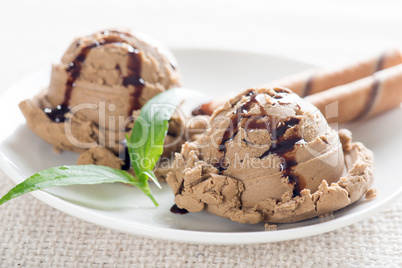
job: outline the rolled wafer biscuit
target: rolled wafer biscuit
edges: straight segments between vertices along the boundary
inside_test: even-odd
[[[302,97],[317,93],[328,89],[349,83],[371,75],[376,72],[402,63],[402,53],[397,49],[392,49],[384,52],[378,56],[335,69],[321,70],[312,70],[286,77],[260,86],[264,88],[268,87],[277,86],[285,87],[290,89],[297,94]]]
[[[402,64],[379,71],[370,76],[358,80],[348,84],[336,87],[305,97],[305,99],[315,105],[327,118],[328,122],[336,122],[340,123],[345,122],[368,118],[393,108],[399,106],[402,100]],[[338,116],[334,115],[334,111],[327,111],[330,106],[335,103],[339,102],[334,106]],[[331,118],[328,118],[328,113],[332,113]]]
[[[331,70],[310,70],[300,73],[282,78],[257,87],[258,88],[264,88],[278,86],[285,87],[290,89],[297,94],[303,97],[316,93],[324,91],[331,88],[350,83],[371,75],[378,71],[392,67],[402,63],[402,53],[397,49],[390,49],[375,57],[357,62],[357,63]],[[224,96],[201,106],[194,110],[193,115],[197,115],[202,114],[207,115],[211,115],[216,108],[224,104],[224,103],[228,98]]]

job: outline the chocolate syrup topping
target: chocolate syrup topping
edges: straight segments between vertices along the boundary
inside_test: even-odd
[[[171,208],[170,211],[175,214],[182,214],[180,215],[185,214],[189,212],[185,209],[183,209],[179,208],[175,203]]]
[[[292,168],[298,164],[295,158],[294,149],[296,144],[301,144],[305,143],[304,139],[300,137],[297,131],[293,131],[286,139],[284,136],[285,132],[289,129],[293,127],[297,127],[301,119],[295,118],[291,118],[289,119],[278,123],[277,127],[271,133],[272,140],[273,142],[268,150],[263,153],[260,157],[261,159],[266,157],[271,154],[275,154],[281,157],[281,161],[280,168],[283,177],[288,177],[289,182],[294,184],[293,196],[299,195],[301,190],[304,188],[301,181],[301,178],[295,174]]]
[[[284,156],[287,153],[293,150],[295,145],[302,140],[300,137],[294,137],[284,138],[281,135],[278,139],[274,140],[272,144],[268,150],[263,153],[260,157],[261,159],[271,154],[275,154],[280,156]],[[284,165],[287,166],[289,165]]]
[[[275,87],[273,90],[277,93],[288,93],[286,94],[292,93],[292,91],[286,88],[280,87]]]
[[[144,81],[141,77],[141,56],[139,50],[130,45],[124,36],[132,36],[129,34],[116,31],[105,31],[100,34],[104,35],[101,39],[83,47],[75,59],[71,62],[66,70],[68,75],[63,105],[68,106],[70,101],[71,95],[77,79],[80,76],[83,65],[91,49],[108,44],[117,43],[124,43],[129,45],[127,65],[128,72],[127,76],[122,77],[123,79],[123,85],[127,87],[130,85],[134,86],[135,90],[131,95],[133,100],[130,109],[129,114],[131,114],[132,110],[140,108],[139,98],[141,96],[144,85]],[[116,69],[120,71],[120,66],[116,64]],[[118,36],[114,35],[109,35],[110,33],[119,34]]]
[[[70,110],[70,108],[68,106],[64,105],[59,105],[54,108],[45,108],[44,111],[47,116],[53,121],[57,123],[61,123],[65,121],[65,114],[69,112]]]
[[[81,73],[83,65],[91,49],[108,44],[117,43],[124,43],[129,45],[127,65],[128,72],[127,76],[122,76],[120,67],[117,63],[115,67],[119,72],[123,80],[123,84],[126,88],[130,85],[134,86],[134,91],[131,93],[132,101],[130,106],[129,115],[131,115],[132,111],[141,107],[139,100],[145,83],[141,76],[141,56],[139,51],[127,42],[124,36],[132,36],[128,33],[123,33],[116,31],[104,31],[102,39],[98,40],[91,44],[82,47],[79,53],[73,61],[68,64],[70,65],[66,68],[67,76],[66,87],[63,103],[54,108],[45,108],[44,111],[53,121],[58,123],[65,121],[64,114],[70,111],[69,107],[72,91],[76,84],[75,83]],[[114,35],[114,36],[109,35],[110,33],[119,34],[118,36]],[[79,40],[76,44],[77,48],[81,43]]]
[[[191,112],[193,116],[202,115],[206,115],[211,116],[212,114],[211,107],[210,107],[212,103],[211,102],[199,106]]]
[[[126,170],[130,169],[131,165],[131,162],[129,153],[127,145],[127,141],[125,138],[122,142],[123,146],[124,146],[124,150],[120,151],[120,152],[118,156],[120,159],[124,161],[124,163],[121,168],[122,170]]]
[[[295,118],[291,118],[289,119],[278,123],[276,127],[271,131],[271,136],[273,142],[268,150],[263,153],[260,157],[261,159],[266,157],[271,154],[275,154],[281,157],[281,161],[280,168],[283,177],[288,177],[289,181],[295,185],[293,194],[294,196],[299,195],[302,189],[300,183],[300,178],[293,173],[292,167],[296,166],[297,162],[295,159],[294,149],[296,144],[301,144],[306,142],[301,138],[295,130],[289,137],[285,138],[284,135],[287,130],[298,125],[301,119]]]
[[[225,162],[227,149],[226,147],[226,143],[235,137],[239,130],[239,124],[244,120],[243,128],[247,131],[252,131],[256,129],[265,129],[271,134],[271,138],[273,142],[269,149],[260,156],[260,160],[271,154],[275,154],[281,157],[281,164],[280,168],[283,177],[287,177],[290,183],[294,184],[294,196],[299,195],[301,190],[304,188],[299,177],[295,175],[292,168],[298,164],[295,159],[294,150],[296,144],[301,144],[305,142],[299,135],[297,131],[293,131],[285,139],[284,135],[288,129],[295,127],[299,124],[300,120],[299,118],[280,119],[269,116],[263,106],[257,101],[257,96],[254,91],[249,91],[246,96],[251,96],[249,100],[239,107],[230,118],[231,123],[224,133],[219,146],[218,150],[224,153],[223,157],[215,165],[221,173],[228,168]],[[261,113],[258,115],[248,115],[249,110],[251,109],[253,105],[259,105]],[[285,96],[276,94],[273,99],[280,99],[285,98]],[[262,121],[261,118],[267,118],[271,119]],[[281,105],[285,105],[288,103],[284,103]]]
[[[68,106],[71,96],[72,91],[75,86],[75,82],[76,80],[80,75],[82,68],[83,63],[91,49],[100,45],[101,45],[101,43],[97,41],[94,43],[83,47],[80,52],[77,56],[73,61],[69,63],[69,65],[66,70],[68,75],[66,83],[66,87],[63,105]]]
[[[247,115],[248,111],[250,110],[253,104],[259,105],[261,112],[261,116],[267,116],[266,112],[264,108],[258,101],[256,98],[257,96],[254,91],[250,91],[245,95],[252,97],[246,102],[239,107],[237,109],[234,113],[230,118],[230,123],[228,127],[225,131],[221,140],[219,147],[219,151],[226,153],[226,142],[231,141],[235,137],[239,130],[239,124],[244,117],[249,119],[253,117]],[[251,123],[252,127],[258,127],[265,128],[265,123],[264,126],[257,125],[256,121],[253,123]],[[259,119],[260,117],[253,119]]]
[[[247,118],[247,120],[243,128],[249,131],[251,131],[261,129],[269,129],[270,127],[270,126],[269,122],[261,120],[263,118],[268,117],[266,116],[246,116],[243,118]]]
[[[132,98],[129,116],[133,110],[141,109],[141,105],[139,101],[141,94],[142,96],[142,91],[145,85],[144,81],[141,77],[141,56],[138,49],[134,49],[128,52],[129,57],[127,62],[128,74],[127,76],[123,77],[123,84],[126,88],[130,85],[134,86],[135,90],[131,94]]]

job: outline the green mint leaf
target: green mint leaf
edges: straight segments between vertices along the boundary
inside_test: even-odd
[[[13,188],[5,195],[0,200],[0,205],[1,205],[10,200],[30,192],[56,186],[85,185],[120,182],[130,184],[139,188],[148,195],[148,189],[142,189],[142,185],[137,182],[134,177],[125,171],[119,170],[104,166],[88,165],[74,165],[70,166],[66,166],[54,167],[35,174]]]
[[[127,137],[127,143],[133,169],[140,183],[147,184],[148,178],[149,177],[156,183],[157,179],[152,171],[163,152],[163,146],[165,137],[167,133],[170,119],[178,105],[179,105],[187,98],[194,95],[197,91],[181,88],[173,88],[157,95],[147,102],[142,108],[139,115],[134,124],[132,132],[130,137]],[[157,183],[158,187],[160,187],[159,183]]]
[[[162,154],[164,141],[168,128],[168,123],[177,106],[186,98],[200,93],[196,91],[188,89],[176,88],[164,92],[156,96],[146,103],[141,110],[140,116],[136,119],[131,136],[127,138],[130,157],[136,177],[122,170],[119,170],[104,166],[94,165],[76,165],[55,167],[47,169],[35,174],[13,188],[0,199],[0,205],[1,205],[12,199],[33,191],[58,186],[81,185],[85,185],[109,183],[114,183],[118,182],[130,184],[138,188],[142,191],[151,199],[156,207],[158,204],[152,195],[148,182],[148,178],[151,178],[160,189],[161,187],[155,175],[152,170]]]
[[[146,171],[141,172],[145,175],[152,179],[152,180],[160,189],[162,188],[157,178],[156,177],[156,176],[152,170],[144,170]]]

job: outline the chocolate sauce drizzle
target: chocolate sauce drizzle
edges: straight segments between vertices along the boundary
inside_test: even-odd
[[[142,91],[145,84],[143,79],[141,77],[141,56],[139,50],[129,44],[125,37],[131,35],[127,33],[123,33],[116,31],[105,31],[100,33],[105,36],[91,44],[82,47],[79,53],[73,61],[68,64],[70,65],[66,68],[67,76],[66,88],[63,101],[60,107],[69,107],[72,92],[75,86],[76,81],[80,75],[85,61],[90,51],[94,48],[108,44],[119,44],[123,43],[128,44],[128,55],[127,66],[128,72],[127,76],[121,76],[123,80],[123,84],[126,88],[130,85],[134,86],[134,91],[130,94],[131,98],[131,102],[129,111],[129,115],[131,115],[132,111],[140,108],[141,106],[139,99],[142,94]],[[48,116],[53,120],[49,115],[53,112],[47,112]],[[56,109],[52,108],[44,108],[49,109],[52,111]],[[108,35],[111,33],[120,35]],[[65,120],[59,119],[59,123]],[[120,66],[118,66],[119,70]]]
[[[128,75],[123,77],[123,84],[126,88],[130,85],[134,86],[134,90],[131,94],[131,100],[129,116],[133,112],[131,111],[136,110],[141,108],[140,99],[145,83],[141,76],[141,56],[138,49],[136,49],[131,46],[128,53],[129,57],[127,63]]]
[[[54,108],[45,108],[44,111],[47,116],[53,121],[57,123],[61,123],[65,121],[65,114],[69,112],[70,110],[70,108],[68,106],[64,105],[59,105]]]
[[[124,163],[121,168],[123,170],[129,170],[131,167],[131,161],[127,145],[127,140],[125,139],[121,141],[122,145],[123,145],[124,149],[119,152],[119,158],[124,161]]]
[[[305,140],[298,135],[297,131],[293,131],[286,139],[284,136],[285,132],[289,129],[297,126],[301,119],[295,118],[291,118],[287,120],[278,123],[277,127],[271,133],[272,138],[273,142],[269,149],[263,153],[260,157],[261,160],[271,154],[275,154],[281,157],[280,171],[282,172],[282,177],[288,177],[289,182],[294,184],[293,196],[300,195],[300,192],[305,186],[302,179],[294,173],[293,167],[298,164],[295,158],[294,148],[296,144],[305,144]]]
[[[256,104],[260,106],[261,114],[258,118],[254,117],[252,120],[258,119],[267,116],[266,112],[264,108],[258,101],[256,98],[257,96],[254,91],[250,91],[244,96],[250,96],[251,98],[246,102],[236,109],[236,110],[230,118],[230,123],[228,127],[225,131],[219,145],[218,150],[226,153],[226,142],[231,141],[235,137],[239,130],[239,124],[243,118],[251,119],[251,116],[247,116],[247,114],[253,104]],[[251,130],[252,129],[260,128],[262,126],[257,125],[256,121],[251,121],[248,126]],[[263,129],[265,127],[265,123],[264,125]],[[222,168],[224,167],[219,167]]]
[[[201,115],[206,115],[211,116],[212,112],[210,107],[212,103],[213,102],[209,102],[209,103],[202,104],[192,111],[192,115],[194,116]]]
[[[300,194],[300,192],[305,186],[300,177],[295,174],[292,168],[297,165],[294,152],[294,147],[298,144],[302,144],[306,142],[299,135],[297,129],[300,119],[296,118],[279,119],[268,115],[263,107],[257,99],[257,95],[254,91],[250,91],[245,95],[251,98],[238,108],[236,110],[230,118],[231,123],[224,133],[219,145],[218,150],[223,152],[223,156],[215,166],[216,166],[221,174],[227,169],[226,163],[225,163],[227,148],[226,147],[226,142],[233,140],[239,130],[239,125],[242,121],[245,123],[243,128],[247,131],[251,131],[257,129],[265,129],[271,134],[271,138],[273,142],[269,149],[262,154],[259,158],[262,159],[271,154],[275,154],[281,157],[280,171],[282,172],[282,176],[288,178],[289,182],[294,185],[293,195],[296,196]],[[249,110],[252,108],[252,105],[259,105],[261,113],[258,115],[248,115]],[[273,99],[279,100],[286,96],[277,92],[278,94],[274,95]],[[285,139],[284,135],[287,130],[294,127],[296,127]],[[269,117],[270,120],[262,122],[258,120],[265,117]],[[283,93],[287,93],[285,90]]]
[[[185,209],[182,209],[180,208],[175,204],[171,207],[170,211],[175,214],[186,214],[189,212]]]

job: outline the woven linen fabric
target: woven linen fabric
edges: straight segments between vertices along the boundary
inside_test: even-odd
[[[179,243],[131,235],[97,226],[65,214],[41,202],[30,195],[25,195],[0,206],[0,267],[296,267],[402,267],[402,198],[385,211],[376,214],[368,219],[338,230],[324,234],[297,240],[273,243],[229,246]],[[4,195],[14,185],[10,179],[0,172],[0,195]]]

